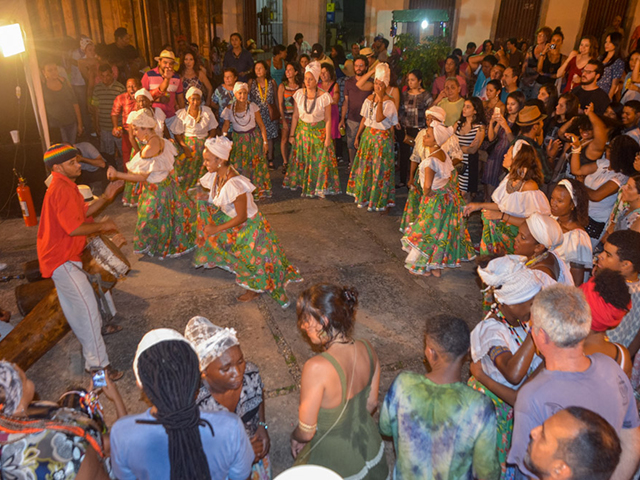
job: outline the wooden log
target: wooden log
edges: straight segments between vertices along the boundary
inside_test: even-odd
[[[45,279],[38,282],[22,284],[15,288],[16,303],[22,316],[25,317],[31,312],[40,301],[48,295],[51,290],[55,288],[53,280],[49,279]]]
[[[48,351],[69,332],[70,328],[62,311],[55,289],[52,289],[33,309],[0,343],[0,358],[16,364],[25,371]]]
[[[39,262],[37,259],[23,263],[23,271],[26,278],[29,282],[35,282],[39,281],[43,279],[40,271]]]

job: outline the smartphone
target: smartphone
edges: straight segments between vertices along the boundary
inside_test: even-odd
[[[494,115],[501,115],[501,109],[499,107],[495,107],[494,110]]]
[[[94,372],[92,377],[93,383],[94,388],[101,388],[106,386],[107,385],[106,381],[105,370],[101,369]]]
[[[555,44],[551,44],[549,48],[551,49],[555,49],[557,48]]]

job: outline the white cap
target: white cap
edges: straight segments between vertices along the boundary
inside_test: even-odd
[[[390,66],[386,63],[379,63],[375,69],[375,80],[379,80],[387,86],[389,86],[390,80]]]
[[[557,221],[548,215],[543,215],[536,212],[526,219],[527,225],[532,235],[537,242],[543,245],[550,251],[563,244],[563,232],[561,227]]]
[[[133,368],[138,386],[142,388],[142,384],[140,380],[138,369],[138,361],[141,354],[148,349],[161,342],[166,341],[182,341],[193,347],[190,342],[177,331],[169,328],[160,328],[149,331],[147,334],[146,333],[139,343],[137,348],[133,363]]]
[[[319,80],[321,71],[321,65],[318,61],[314,61],[310,63],[309,63],[305,69],[305,74],[308,72],[312,74],[316,82]]]
[[[149,91],[144,88],[142,88],[135,92],[134,98],[136,98],[136,99],[140,96],[144,96],[148,98],[151,101],[153,101],[153,97]]]
[[[431,106],[425,113],[425,117],[430,115],[442,123],[444,122],[446,118],[446,114],[445,110],[441,107],[437,106]]]
[[[201,98],[203,95],[203,94],[201,90],[196,87],[192,86],[190,86],[185,95],[185,98],[188,100],[191,96],[195,95],[199,95]]]
[[[483,282],[493,289],[493,293],[496,300],[501,303],[507,305],[513,305],[526,302],[535,296],[541,290],[542,286],[540,282],[532,270],[525,266],[526,257],[517,255],[505,255],[505,256],[493,259],[489,263],[485,268],[478,267],[478,272]]]
[[[245,90],[248,92],[249,91],[248,84],[243,82],[236,82],[234,85],[233,90],[233,94],[237,93],[239,91],[244,89]]]
[[[214,137],[208,138],[205,142],[205,147],[213,154],[219,158],[226,160],[228,160],[230,155],[231,150],[234,143],[225,136],[220,136],[218,137]]]
[[[144,109],[143,109],[132,112],[133,116],[130,123],[135,126],[145,128],[155,128],[157,124],[156,120],[149,115]]]

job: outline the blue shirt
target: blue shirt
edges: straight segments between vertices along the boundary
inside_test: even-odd
[[[506,88],[503,88],[503,89],[500,96],[500,100],[506,105],[508,94],[509,96],[509,92],[507,92]],[[519,88],[512,92],[513,93],[520,90]]]
[[[480,97],[484,88],[488,82],[489,78],[485,76],[484,72],[483,72],[482,68],[480,68],[475,85],[474,84],[473,96]]]
[[[117,420],[113,426],[110,437],[113,472],[118,480],[170,480],[170,468],[168,448],[168,437],[163,425],[145,424],[137,424],[135,420],[155,420],[148,409],[145,413],[126,416]],[[224,412],[208,413],[201,412],[201,418],[209,422],[214,431],[213,436],[208,425],[200,426],[200,434],[203,446],[209,465],[212,480],[246,480],[250,474],[255,455],[240,418],[234,414]]]

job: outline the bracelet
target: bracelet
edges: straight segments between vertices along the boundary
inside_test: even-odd
[[[580,154],[582,150],[582,148],[581,146],[577,147],[573,147],[572,145],[571,153],[574,154]]]
[[[258,421],[258,426],[260,426],[264,427],[265,430],[268,430],[268,425],[264,422],[260,421],[259,423]]]
[[[299,421],[299,428],[304,432],[310,433],[311,432],[315,432],[317,429],[317,423],[313,425],[309,425],[304,423],[301,421]]]

